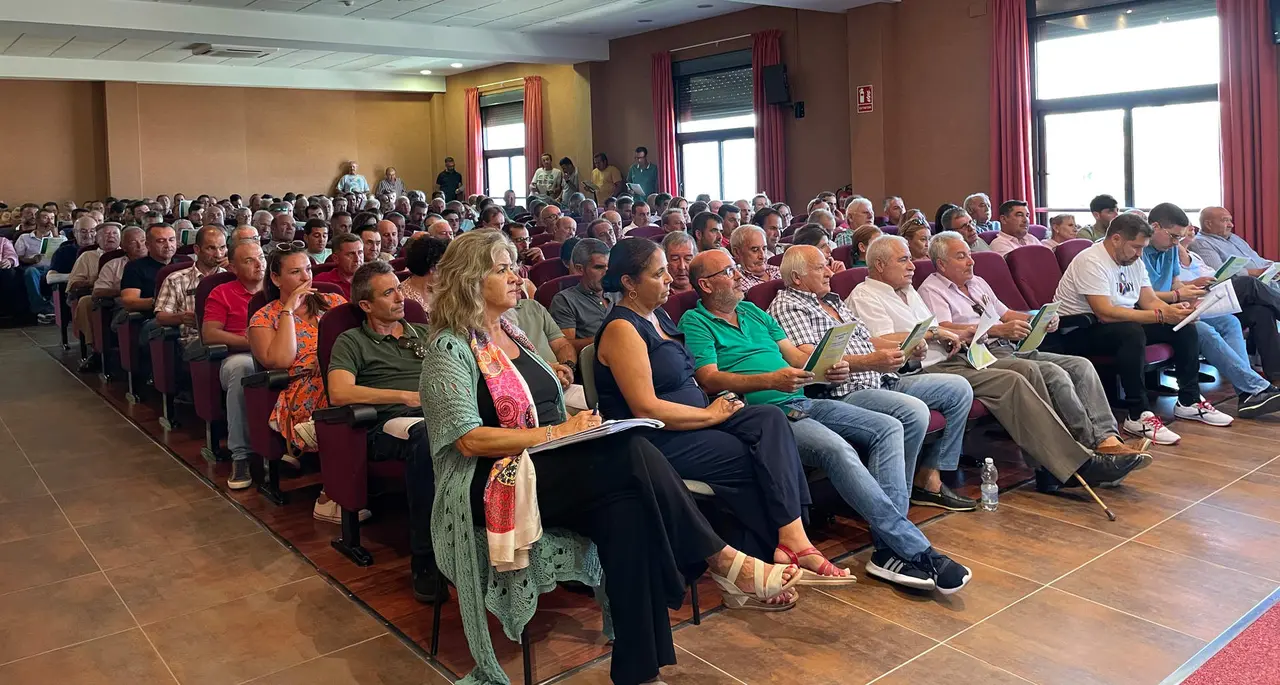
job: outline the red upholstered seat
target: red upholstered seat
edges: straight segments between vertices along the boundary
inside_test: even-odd
[[[1057,286],[1062,274],[1053,250],[1045,246],[1025,246],[1009,253],[1005,259],[1014,283],[1029,308],[1039,308],[1053,300]]]
[[[990,416],[989,410],[979,401],[974,399],[968,417],[968,421],[973,421]]]
[[[985,280],[991,287],[998,299],[1008,308],[1023,311],[1030,308],[1015,284],[1008,265],[1002,256],[994,252],[978,252],[971,255],[974,261],[974,273]]]
[[[774,298],[784,287],[783,281],[779,279],[774,279],[755,286],[751,288],[746,292],[745,299],[763,310],[767,311]]]
[[[559,242],[547,241],[549,242],[544,242],[538,246],[546,260],[560,260],[562,244]]]
[[[535,288],[555,278],[569,275],[569,271],[562,261],[557,258],[552,259],[548,259],[530,267],[528,279],[534,284]]]
[[[774,266],[780,266],[782,262],[784,254],[778,254],[772,255],[767,259],[767,264]]]
[[[648,238],[661,237],[665,236],[665,229],[660,226],[642,226],[631,230],[626,237]]]
[[[576,275],[569,275],[556,278],[546,282],[539,286],[535,292],[535,300],[540,304],[549,309],[553,299],[557,293],[564,289],[571,288],[579,283],[581,277]]]
[[[940,413],[934,410],[930,410],[930,415],[926,433],[931,433],[943,430],[946,425],[945,417]]]
[[[1028,232],[1039,240],[1043,240],[1047,238],[1049,234],[1049,229],[1045,226],[1037,224],[1031,224],[1028,229]]]
[[[830,285],[831,289],[843,298],[848,298],[855,287],[866,279],[868,272],[867,267],[854,267],[832,275]]]
[[[980,238],[989,245],[999,234],[999,231],[984,231],[979,233],[979,238]]]
[[[206,445],[201,451],[207,461],[215,460],[219,450],[219,443],[225,431],[225,395],[221,387],[219,374],[222,359],[228,356],[229,350],[224,346],[219,345],[214,349],[204,345],[197,353],[187,358],[191,376],[193,400],[195,412],[206,424]],[[235,280],[235,274],[226,272],[203,278],[196,289],[195,300],[197,329],[201,328],[209,294],[217,286]]]
[[[913,286],[919,288],[926,278],[934,273],[935,268],[931,260],[927,259],[912,260],[915,267],[915,272],[913,278]]]
[[[179,390],[179,379],[183,370],[183,358],[179,349],[180,327],[158,327],[153,330],[151,338],[147,341],[152,368],[153,388],[162,394],[162,424],[167,430],[177,426],[174,398]],[[164,282],[173,272],[191,267],[191,261],[175,261],[160,271],[157,277],[156,293],[158,293]]]
[[[853,257],[852,253],[853,245],[843,245],[833,248],[831,255],[833,261],[842,263],[847,267],[852,267],[852,261]]]
[[[530,247],[537,247],[552,240],[552,234],[543,232],[537,235],[532,236],[530,243]]]
[[[1086,239],[1078,238],[1066,241],[1059,245],[1054,252],[1061,272],[1065,273],[1067,267],[1070,263],[1078,254],[1092,245],[1092,242]]]
[[[888,235],[898,235],[899,229],[898,225],[893,225],[889,225],[881,226],[880,229],[882,233]]]
[[[683,313],[695,307],[699,299],[697,293],[693,290],[677,293],[672,293],[666,302],[662,306],[674,322],[678,323]]]

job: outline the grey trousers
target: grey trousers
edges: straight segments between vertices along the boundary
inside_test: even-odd
[[[982,370],[973,369],[962,357],[957,356],[924,369],[930,373],[951,373],[966,378],[971,384],[975,398],[983,403],[1010,435],[1028,458],[1049,471],[1060,481],[1067,481],[1084,464],[1092,458],[1092,453],[1078,442],[1056,414],[1048,399],[1050,392],[1036,363],[1014,357],[1007,357]]]
[[[1049,402],[1077,442],[1091,449],[1110,437],[1119,435],[1118,427],[1099,377],[1093,365],[1084,357],[1057,354],[1038,350],[1025,354],[1014,354],[1008,346],[991,348],[996,358],[1012,360],[1006,367],[1021,374],[1030,381],[1037,374],[1047,389]]]

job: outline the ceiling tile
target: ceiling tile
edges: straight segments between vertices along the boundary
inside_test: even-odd
[[[299,64],[332,54],[334,54],[330,51],[304,50],[282,50],[273,56],[255,62],[254,66],[278,68],[286,68],[295,66]]]
[[[48,57],[73,38],[49,38],[37,36],[30,34],[23,34],[5,50],[5,55],[18,56]]]
[[[66,58],[95,59],[117,45],[123,43],[123,40],[109,41],[96,41],[78,37],[65,44],[51,55],[55,57]]]
[[[371,55],[350,61],[332,68],[347,71],[357,71],[369,69],[384,64],[396,61],[399,57],[392,55]]]
[[[317,0],[254,0],[252,3],[246,6],[246,9],[294,12],[314,3]],[[202,1],[198,4],[205,4]]]
[[[99,55],[98,59],[129,61],[134,61],[153,51],[169,46],[171,42],[167,41],[136,39],[128,39]]]
[[[359,53],[335,52],[319,58],[298,64],[297,67],[305,69],[322,69],[335,68],[352,61],[370,56],[368,53]]]
[[[180,61],[185,64],[221,64],[228,61],[230,58],[222,57],[213,57],[205,55],[199,55],[189,54],[188,56]]]
[[[191,51],[179,47],[167,47],[150,53],[139,58],[138,61],[149,62],[166,62],[170,63],[179,62],[191,56]]]
[[[375,4],[378,0],[316,0],[315,2],[300,9],[300,13],[335,15],[348,15],[361,8]]]
[[[246,7],[254,1],[252,0],[165,0],[172,2],[180,2],[207,6],[238,9]]]

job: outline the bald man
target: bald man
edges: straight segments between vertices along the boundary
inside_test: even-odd
[[[565,216],[560,216],[551,227],[550,232],[552,237],[552,241],[557,242],[562,244],[576,233],[577,227],[577,221],[571,217]]]
[[[543,208],[538,215],[538,226],[541,227],[542,231],[550,233],[555,223],[561,216],[562,212],[558,207],[551,205]]]
[[[46,276],[47,282],[51,285],[62,282],[66,282],[77,261],[81,249],[90,249],[96,244],[96,236],[98,221],[88,214],[84,214],[77,218],[73,225],[73,240],[69,240],[57,248],[51,258],[49,271]]]

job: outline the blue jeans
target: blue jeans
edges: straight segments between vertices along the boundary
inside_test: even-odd
[[[244,377],[251,375],[257,371],[254,360],[250,353],[237,353],[228,356],[222,362],[219,373],[221,385],[226,392],[227,422],[227,445],[232,454],[232,460],[248,459],[250,455],[250,442],[244,390],[241,381]]]
[[[36,264],[25,267],[22,271],[22,276],[27,296],[30,314],[47,314],[53,312],[51,301],[42,294],[42,286],[44,282],[45,276],[49,269],[48,264]]]
[[[928,409],[940,412],[946,421],[941,437],[920,456],[920,463],[924,467],[941,471],[953,471],[958,468],[968,417],[974,398],[972,386],[964,377],[939,374],[931,375],[917,374],[899,378],[893,388],[899,392],[921,401]],[[927,431],[928,419],[927,413],[922,431]],[[862,406],[878,411],[882,410],[858,403]],[[908,479],[912,478],[914,474],[908,473]],[[908,429],[904,421],[904,433]]]
[[[908,473],[914,473],[916,456],[905,456],[903,424],[896,418],[837,400],[799,399],[788,403],[788,408],[807,413],[807,417],[792,422],[791,427],[801,460],[805,465],[823,469],[842,498],[869,523],[876,549],[887,547],[903,558],[911,559],[932,547],[921,531],[906,518],[909,502]],[[863,464],[857,449],[867,454],[867,465]]]
[[[1238,393],[1254,393],[1263,391],[1270,387],[1270,383],[1254,371],[1250,364],[1241,324],[1234,315],[1225,315],[1200,320],[1196,322],[1200,354],[1211,364],[1229,381]]]

